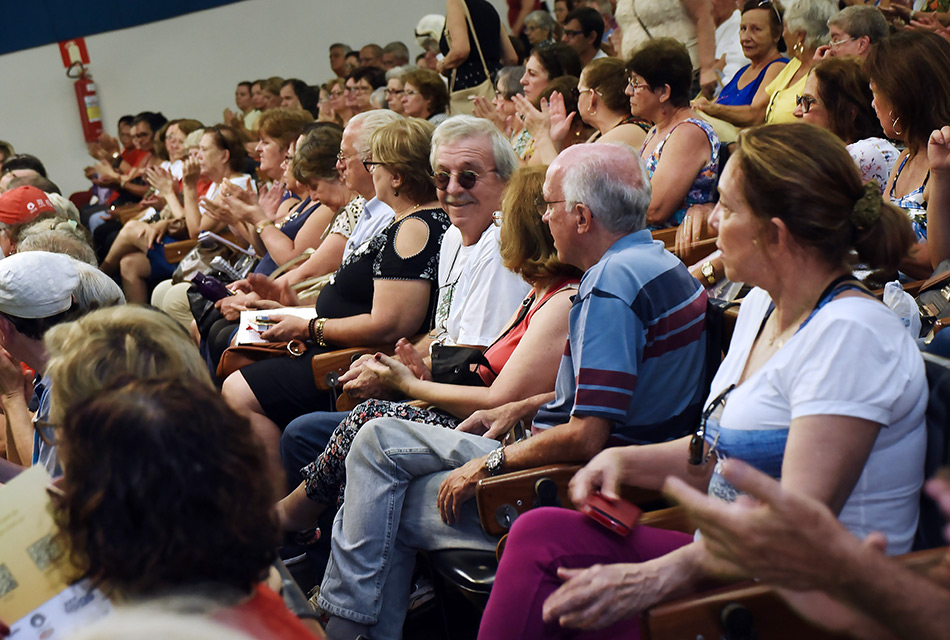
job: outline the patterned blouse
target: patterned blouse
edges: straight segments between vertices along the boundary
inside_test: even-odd
[[[677,128],[686,123],[690,123],[701,128],[707,137],[711,148],[710,157],[697,174],[683,202],[666,222],[656,225],[651,225],[647,228],[654,229],[676,226],[681,223],[689,207],[695,204],[701,204],[713,201],[719,176],[719,157],[720,141],[709,123],[701,119],[689,118],[674,126],[668,134],[657,145],[646,161],[648,176],[651,180],[659,164],[665,144],[669,138]],[[645,140],[641,151],[641,155],[655,135],[657,131],[655,126]]]

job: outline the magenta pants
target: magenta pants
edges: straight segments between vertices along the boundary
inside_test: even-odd
[[[554,638],[619,639],[640,639],[639,618],[626,619],[602,630],[583,632],[563,628],[557,623],[545,624],[542,619],[542,608],[545,601],[563,582],[557,575],[558,567],[583,568],[598,564],[643,562],[664,555],[693,541],[693,536],[679,532],[639,526],[626,538],[615,534],[580,512],[558,508],[538,508],[528,512],[518,518],[511,529],[479,631],[479,640]]]

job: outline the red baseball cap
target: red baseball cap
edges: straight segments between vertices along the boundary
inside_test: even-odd
[[[0,194],[0,222],[10,225],[17,225],[32,222],[39,214],[49,212],[56,212],[47,194],[34,186],[24,185]]]

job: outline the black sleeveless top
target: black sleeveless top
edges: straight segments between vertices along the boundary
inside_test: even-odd
[[[501,50],[500,19],[494,7],[486,0],[459,0],[467,3],[487,67],[493,78],[501,67]],[[450,86],[449,90],[460,90],[476,86],[485,80],[484,70],[470,25],[467,30],[471,49],[468,58],[456,70],[456,81],[454,86]],[[443,55],[448,53],[449,47],[445,29],[440,40],[440,49]]]
[[[315,305],[319,316],[331,318],[347,317],[371,312],[373,304],[374,281],[380,279],[411,280],[427,280],[432,284],[427,316],[419,331],[427,330],[431,324],[438,273],[439,256],[442,237],[451,224],[446,213],[439,208],[418,211],[389,226],[357,249],[347,257],[318,297]],[[428,241],[420,252],[412,256],[402,257],[395,251],[395,239],[401,224],[409,218],[417,219],[425,223],[429,229]]]

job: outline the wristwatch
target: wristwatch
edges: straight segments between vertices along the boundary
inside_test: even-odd
[[[702,275],[706,280],[709,285],[715,285],[718,281],[715,274],[715,270],[714,266],[711,261],[705,261],[701,266],[700,270]]]
[[[495,476],[500,474],[505,462],[504,446],[501,447],[490,452],[487,457],[485,467],[490,476]]]
[[[259,236],[265,227],[274,226],[274,223],[270,220],[264,220],[255,225],[256,230]]]

